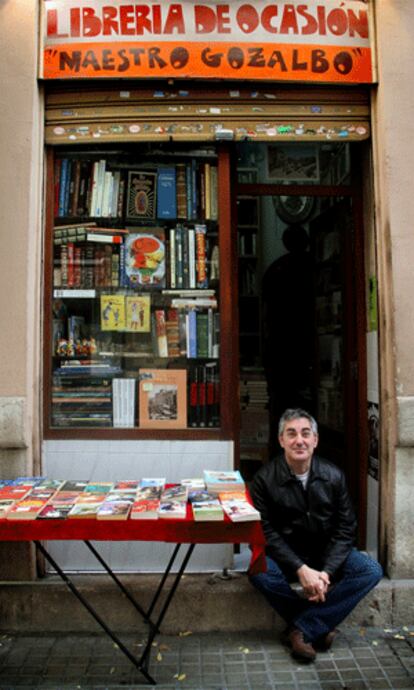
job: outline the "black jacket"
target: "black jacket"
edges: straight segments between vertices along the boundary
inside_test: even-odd
[[[355,516],[342,471],[332,463],[317,456],[313,456],[306,492],[300,482],[291,471],[283,454],[260,468],[254,477],[250,489],[254,505],[260,511],[266,542],[266,552],[289,577],[294,577],[298,568],[304,564],[325,571],[332,576],[336,573],[352,549],[356,531],[356,523]]]

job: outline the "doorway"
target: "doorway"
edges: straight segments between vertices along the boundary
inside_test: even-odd
[[[365,532],[367,458],[365,316],[364,259],[359,187],[352,184],[350,151],[343,146],[305,147],[301,156],[300,144],[292,144],[296,148],[289,161],[295,168],[296,179],[263,180],[260,170],[261,163],[269,176],[269,154],[264,145],[255,160],[260,159],[257,167],[240,165],[237,205],[238,280],[239,288],[240,434],[239,460],[241,469],[248,480],[261,464],[278,452],[277,420],[287,407],[301,407],[312,413],[318,421],[320,434],[319,453],[339,465],[345,472],[353,499],[358,510],[362,545]],[[317,153],[316,173],[309,151]],[[305,164],[309,171],[310,180],[298,179],[306,175]],[[250,149],[249,164],[254,160]]]

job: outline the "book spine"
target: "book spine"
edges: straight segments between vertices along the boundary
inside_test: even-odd
[[[67,287],[75,287],[75,278],[74,255],[74,242],[68,242],[67,245]]]
[[[208,358],[208,314],[204,312],[196,312],[196,329],[197,353],[197,358]]]
[[[89,211],[88,215],[92,217],[96,216],[97,200],[98,182],[99,161],[94,161],[92,168],[90,192],[88,211]]]
[[[189,373],[188,401],[188,409],[189,427],[198,427],[198,413],[199,409],[198,404],[198,366],[191,366]]]
[[[207,268],[206,249],[206,225],[195,225],[196,255],[196,279],[198,288],[207,288],[208,286]]]
[[[62,159],[57,158],[54,162],[54,216],[55,218],[59,216],[59,203],[60,183],[61,175]]]
[[[65,158],[61,160],[60,173],[59,191],[58,214],[59,218],[64,216],[65,206],[66,191],[68,183],[68,171],[69,159]]]
[[[73,255],[74,268],[73,275],[73,286],[78,288],[81,287],[82,281],[82,248],[75,245]]]
[[[180,288],[184,287],[183,259],[183,230],[182,226],[177,226],[175,232],[176,244],[175,242],[176,250],[176,287]]]
[[[187,342],[186,341],[187,357],[190,358],[197,358],[197,321],[196,323],[197,314],[194,309],[188,309],[186,316],[186,320]]]
[[[73,192],[71,192],[71,201],[70,206],[69,213],[72,217],[77,215],[80,184],[81,166],[81,161],[78,159],[74,161],[73,178]]]
[[[212,165],[210,169],[210,219],[214,221],[218,221],[218,170],[216,165]]]
[[[197,173],[197,164],[194,158],[191,162],[191,219],[194,220],[197,218],[198,206],[198,198]]]
[[[64,207],[63,214],[65,216],[69,215],[69,207],[70,203],[71,191],[73,192],[73,180],[72,176],[73,162],[69,158],[67,166],[67,179],[65,189]]]
[[[171,228],[169,235],[169,255],[170,283],[170,287],[175,290],[176,286],[176,239],[175,228]]]
[[[182,259],[183,267],[183,288],[189,288],[189,241],[188,228],[183,227],[182,232],[182,243],[183,261]]]
[[[186,163],[179,163],[176,167],[176,194],[177,216],[180,219],[187,219],[187,204],[186,181]]]
[[[162,308],[154,311],[155,317],[156,334],[158,355],[160,357],[168,357],[168,346],[166,324],[165,312]]]
[[[196,272],[196,260],[195,237],[195,232],[194,228],[188,228],[188,255],[189,277],[189,289],[195,289],[197,285]]]
[[[191,220],[193,218],[192,213],[192,169],[191,164],[186,164],[186,200],[187,218]]]

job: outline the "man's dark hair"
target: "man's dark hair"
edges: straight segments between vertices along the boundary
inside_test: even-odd
[[[312,415],[306,411],[300,408],[291,408],[285,410],[279,421],[278,433],[280,437],[283,433],[286,422],[302,418],[306,418],[310,422],[311,426],[312,432],[316,434],[318,433],[318,426],[316,421]]]

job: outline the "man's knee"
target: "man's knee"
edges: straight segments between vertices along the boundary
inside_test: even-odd
[[[366,554],[355,549],[350,554],[345,565],[346,569],[349,570],[352,575],[365,577],[373,583],[372,586],[375,586],[383,576],[383,571],[381,565],[375,560]]]

